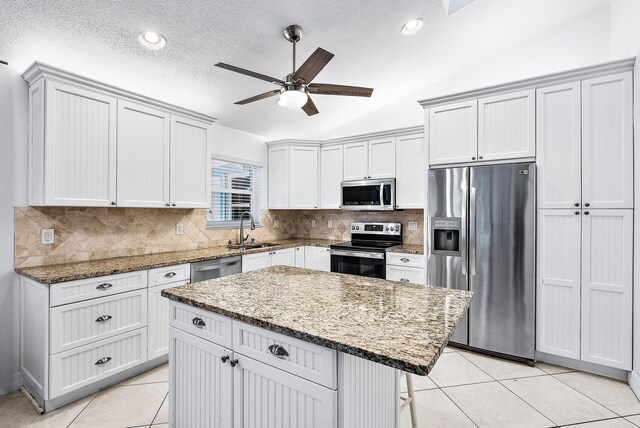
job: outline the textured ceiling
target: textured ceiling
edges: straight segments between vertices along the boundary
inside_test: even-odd
[[[0,0],[2,21],[0,33],[0,59],[9,60],[10,66],[21,72],[32,62],[37,60],[217,117],[220,124],[272,138],[317,138],[331,130],[446,76],[607,2],[602,0],[478,0],[447,17],[441,0],[342,0],[262,1],[234,0],[212,1],[194,0],[170,1],[40,0],[36,1]],[[277,107],[273,98],[245,106],[235,106],[235,101],[275,88],[270,84],[216,68],[214,64],[221,61],[277,77],[284,77],[291,69],[291,45],[282,36],[282,28],[295,23],[302,25],[306,33],[298,47],[298,64],[320,46],[336,55],[314,81],[375,87],[373,98],[367,99],[343,97],[313,96],[320,114],[309,118],[301,111]],[[147,51],[137,43],[136,38],[142,30],[157,30],[168,39],[167,47],[160,51]],[[413,17],[420,17],[426,22],[422,31],[410,38],[400,35],[401,24]]]

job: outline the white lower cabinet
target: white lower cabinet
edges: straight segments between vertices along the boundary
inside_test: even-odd
[[[426,273],[424,268],[425,260],[425,256],[420,254],[397,253],[389,252],[386,255],[386,275],[385,279],[393,281],[426,285]]]
[[[168,340],[169,318],[169,306],[168,299],[161,296],[162,290],[186,284],[188,280],[151,287],[147,290],[148,296],[147,300],[148,316],[148,359],[150,360],[168,354],[169,338]]]
[[[318,270],[328,272],[332,271],[331,270],[330,248],[309,246],[305,248],[305,268]]]
[[[295,267],[299,267],[304,268],[305,266],[305,247],[296,247],[295,250]]]
[[[274,266],[278,265],[291,266],[295,266],[295,248],[288,248],[281,250],[270,252],[271,256],[271,265]]]
[[[277,265],[296,266],[296,252],[294,248],[287,248],[287,249],[244,255],[242,257],[242,272],[244,273]]]

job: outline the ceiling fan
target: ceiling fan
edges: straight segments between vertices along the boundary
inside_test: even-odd
[[[279,94],[278,105],[291,108],[302,108],[307,115],[311,116],[319,113],[309,94],[370,97],[373,92],[372,88],[319,83],[312,83],[312,81],[335,55],[321,48],[317,48],[315,52],[296,70],[296,43],[300,41],[303,34],[303,28],[297,25],[291,25],[284,29],[284,37],[293,44],[293,72],[289,74],[282,80],[224,63],[214,64],[218,67],[276,84],[280,88],[239,101],[234,104],[243,105]]]

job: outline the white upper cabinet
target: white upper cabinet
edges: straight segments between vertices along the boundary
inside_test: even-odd
[[[209,128],[207,124],[178,116],[172,115],[171,120],[170,167],[170,202],[172,207],[183,208],[210,208],[209,184],[210,180],[210,153],[208,141],[209,135]]]
[[[537,168],[538,190],[538,208],[542,209],[551,208],[575,208],[581,205],[581,95],[580,81],[537,90]]]
[[[471,162],[476,161],[478,146],[477,148],[478,128],[477,100],[471,100],[462,102],[432,107],[429,110],[429,161],[431,165]]]
[[[269,148],[268,159],[269,164],[268,179],[268,205],[270,209],[285,209],[289,207],[289,146],[278,146]]]
[[[488,161],[520,158],[535,157],[535,90],[522,91],[481,98],[478,101],[478,160]]]
[[[170,114],[164,111],[121,100],[118,104],[117,192],[117,204],[121,207],[166,207],[169,203],[169,164]]]
[[[389,178],[394,178],[396,175],[396,137],[389,137],[385,138],[369,140],[368,165],[368,178],[374,179]]]
[[[289,208],[294,209],[316,209],[318,206],[318,146],[289,146]]]
[[[584,211],[582,233],[582,331],[581,340],[582,360],[625,370],[631,370],[632,356],[632,287],[633,265],[633,210],[618,209],[600,210]]]
[[[633,149],[632,72],[618,74],[582,81],[582,181],[582,201],[585,207],[596,208],[633,208]]]
[[[340,187],[343,180],[343,145],[334,145],[330,146],[322,147],[320,153],[320,198],[319,207],[323,209],[339,209],[341,202]]]
[[[398,209],[420,208],[424,208],[424,200],[426,173],[423,134],[409,135],[396,137],[396,154],[395,158],[396,164],[396,205]]]
[[[30,163],[30,181],[29,204],[34,205],[83,206],[110,206],[116,203],[116,117],[117,101],[115,97],[59,82],[41,80],[30,89],[30,102],[31,124],[29,159]]]
[[[344,145],[344,171],[343,176],[345,181],[360,180],[368,179],[368,163],[369,147],[367,141],[363,141]]]

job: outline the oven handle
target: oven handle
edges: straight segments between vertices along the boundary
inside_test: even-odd
[[[331,249],[330,254],[331,255],[352,257],[356,257],[372,259],[384,259],[385,257],[384,253],[377,253],[363,252],[353,251],[337,250]]]

